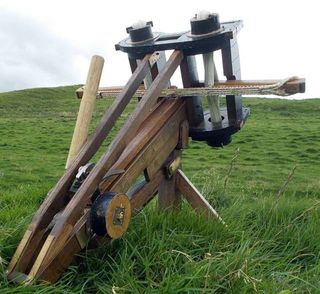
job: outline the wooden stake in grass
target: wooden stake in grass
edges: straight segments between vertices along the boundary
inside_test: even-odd
[[[96,99],[96,95],[98,90],[104,62],[104,59],[100,56],[96,55],[92,57],[90,66],[83,95],[80,106],[76,123],[71,143],[67,161],[66,164],[66,170],[72,162],[79,152],[86,140],[88,135],[88,131],[91,120],[94,107]]]

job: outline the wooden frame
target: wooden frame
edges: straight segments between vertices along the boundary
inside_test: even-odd
[[[158,100],[161,91],[169,85],[170,78],[183,59],[183,53],[179,51],[174,51],[169,59],[154,78],[149,88],[145,90],[141,100],[129,118],[78,190],[74,195],[70,195],[69,188],[79,167],[90,160],[99,147],[151,68],[157,63],[157,53],[148,55],[138,64],[126,86],[122,89],[94,132],[84,145],[79,153],[54,188],[50,191],[31,222],[7,269],[8,279],[27,283],[35,281],[55,282],[70,263],[75,255],[89,244],[93,247],[98,246],[102,239],[110,242],[110,238],[99,237],[90,231],[88,220],[90,209],[90,198],[98,186],[102,194],[105,190],[121,193],[127,193],[140,174],[144,175],[145,180],[132,189],[129,194],[133,213],[142,208],[158,191],[160,208],[179,207],[180,197],[178,192],[179,186],[182,194],[191,194],[186,197],[191,204],[203,211],[213,211],[209,204],[199,200],[198,204],[193,199],[201,196],[182,174],[177,163],[173,164],[175,159],[187,145],[188,137],[188,127],[186,111],[186,103],[182,100],[174,97]],[[171,174],[169,179],[166,175],[166,165],[170,165]],[[210,215],[219,219],[216,213]],[[123,172],[113,172],[119,170]]]
[[[189,123],[193,124],[192,117],[199,114],[193,112],[193,104],[201,107],[198,96],[203,88],[198,88],[190,94],[191,100],[180,99],[188,89],[178,93],[177,89],[169,95],[163,95],[164,91],[169,91],[170,78],[180,65],[184,87],[200,86],[195,69],[194,59],[183,55],[183,51],[175,50],[165,64],[162,53],[147,54],[140,62],[130,60],[133,73],[127,84],[117,92],[117,97],[106,112],[92,135],[85,143],[55,187],[50,191],[29,225],[7,269],[8,280],[27,283],[38,281],[55,282],[69,265],[75,255],[87,246],[95,247],[104,242],[110,242],[112,238],[99,236],[91,230],[89,218],[91,207],[91,197],[99,188],[100,194],[109,191],[128,195],[131,206],[130,214],[142,208],[158,193],[159,197],[159,208],[164,209],[178,209],[183,196],[196,211],[210,218],[223,222],[218,214],[188,179],[181,169],[181,153],[188,145]],[[95,154],[132,97],[140,87],[147,75],[153,79],[141,94],[141,98],[137,106],[75,194],[70,189],[79,168],[87,163]],[[296,81],[293,87],[297,93],[300,89],[301,81]],[[237,103],[237,96],[231,94],[230,103]],[[132,187],[141,174],[144,180]],[[229,73],[233,70],[226,64],[223,69]],[[246,82],[228,81],[226,85]],[[232,54],[230,50],[222,54]]]

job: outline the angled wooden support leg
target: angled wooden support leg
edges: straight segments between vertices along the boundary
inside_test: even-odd
[[[175,209],[179,209],[181,205],[181,198],[180,194],[177,189],[176,182],[176,175],[173,175],[170,179],[166,179],[166,177],[160,184],[158,194],[158,204],[160,209],[162,210]]]
[[[177,188],[177,178],[176,171],[180,168],[181,162],[181,150],[174,150],[171,154],[166,163],[164,167],[166,177],[161,183],[159,187],[158,196],[158,204],[160,209],[165,210],[172,209],[176,210],[181,208],[181,197],[180,193]]]
[[[35,255],[35,249],[39,244],[43,238],[47,227],[56,213],[60,211],[65,205],[68,200],[66,194],[80,166],[86,164],[94,155],[112,128],[115,122],[127,105],[153,64],[153,56],[151,54],[146,56],[136,69],[121,93],[117,96],[113,103],[106,112],[102,118],[100,123],[92,135],[83,146],[79,153],[56,185],[48,194],[46,198],[34,216],[32,222],[29,226],[16,251],[7,269],[7,275],[14,271],[26,273],[26,271],[34,261]]]
[[[63,247],[54,259],[39,273],[38,278],[39,280],[52,283],[56,282],[63,272],[70,264],[76,254],[77,254],[88,245],[90,249],[97,247],[100,243],[107,244],[111,242],[111,238],[104,238],[101,240],[95,236],[89,241],[89,237],[86,233],[86,229],[88,213],[87,213],[78,221],[69,239],[65,243]],[[158,170],[153,180],[149,182],[144,181],[136,185],[128,194],[130,201],[133,214],[138,212],[142,208],[156,195],[159,185],[164,176],[162,170]],[[19,279],[25,279],[22,281],[26,281],[27,277],[22,275]],[[79,237],[79,231],[83,235]]]
[[[177,187],[181,193],[195,210],[200,213],[204,214],[206,217],[210,218],[214,218],[218,220],[224,224],[224,222],[215,210],[196,188],[186,176],[181,169],[176,174],[177,178],[176,183],[177,183]]]

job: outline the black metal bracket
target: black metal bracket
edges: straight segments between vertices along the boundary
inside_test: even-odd
[[[189,133],[192,139],[196,141],[206,141],[209,146],[214,147],[222,147],[231,143],[232,139],[232,135],[240,130],[243,124],[249,116],[250,112],[249,108],[242,107],[242,115],[243,119],[241,125],[236,125],[231,123],[228,118],[227,108],[221,108],[220,110],[222,121],[219,126],[214,126],[211,122],[210,113],[205,111],[204,116],[204,121],[198,126],[194,128],[190,127]]]
[[[191,35],[191,32],[173,33],[170,34],[166,33],[153,33],[153,38],[149,39],[144,42],[133,42],[130,36],[121,41],[115,45],[116,50],[122,51],[128,54],[131,59],[142,59],[147,53],[151,53],[156,51],[175,50],[175,49],[183,51],[185,56],[192,55],[201,54],[222,49],[226,45],[228,44],[229,40],[234,38],[242,27],[242,20],[228,22],[221,23],[221,30],[212,34],[202,35],[198,37]]]
[[[227,80],[235,80],[241,79],[240,63],[237,39],[237,34],[243,26],[242,20],[219,23],[219,14],[210,14],[208,18],[203,20],[195,18],[191,18],[191,31],[179,33],[153,33],[151,29],[153,22],[147,22],[145,26],[140,28],[135,28],[131,27],[127,28],[129,36],[115,45],[116,50],[119,50],[128,54],[131,70],[134,70],[138,59],[142,59],[146,54],[158,51],[163,55],[161,60],[165,60],[164,50],[183,50],[184,58],[180,66],[183,84],[184,87],[196,87],[201,85],[198,76],[195,55],[221,50],[223,66],[223,72]],[[203,113],[201,101],[200,97],[190,97],[186,99],[187,105],[187,112],[190,128],[190,135],[193,140],[206,141],[211,147],[220,147],[231,143],[231,135],[239,131],[249,114],[249,109],[242,107],[242,96],[227,95],[226,100],[227,108],[220,110],[223,120],[219,126],[213,125],[210,121],[210,113]],[[161,67],[161,62],[157,65],[155,75]]]

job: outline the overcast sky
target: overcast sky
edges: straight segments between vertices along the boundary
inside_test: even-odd
[[[0,92],[26,88],[81,84],[85,82],[91,56],[95,54],[103,55],[105,62],[101,86],[123,85],[131,75],[126,55],[114,50],[114,44],[126,37],[125,28],[138,20],[152,20],[154,24],[153,31],[174,32],[189,30],[190,19],[194,14],[203,9],[219,13],[221,21],[242,19],[245,23],[238,36],[243,79],[277,79],[296,75],[307,78],[307,93],[295,97],[300,98],[309,98],[320,97],[320,91],[318,85],[320,63],[319,59],[320,45],[317,1],[282,1],[278,0],[260,1],[242,1],[236,0],[212,1],[122,1],[92,0],[88,1],[60,0],[0,0]],[[179,84],[177,75],[172,83]],[[220,65],[218,53],[216,57],[218,68]]]

